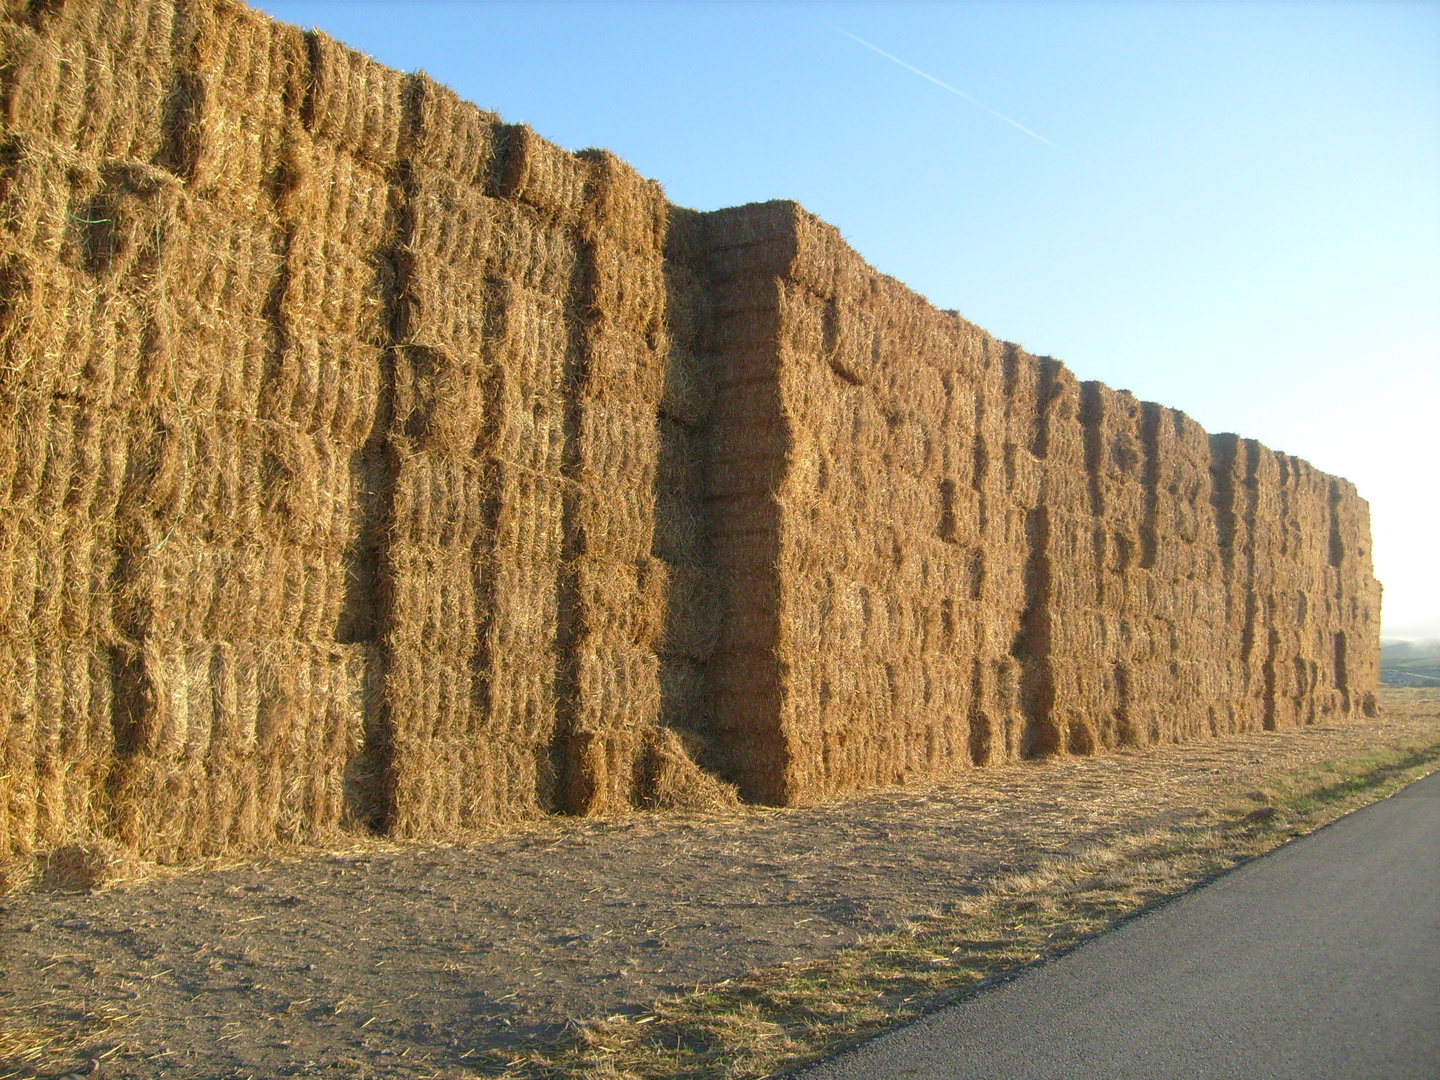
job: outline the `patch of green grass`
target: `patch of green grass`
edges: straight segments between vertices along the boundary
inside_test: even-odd
[[[1059,955],[1112,925],[1392,792],[1440,766],[1440,743],[1416,743],[1270,777],[1263,789],[1205,810],[1194,825],[1137,833],[990,883],[981,894],[942,914],[918,919],[903,931],[876,936],[827,959],[779,965],[699,989],[688,996],[657,1001],[644,1015],[608,1017],[574,1025],[566,1037],[521,1052],[492,1052],[482,1072],[512,1080],[583,1077],[635,1080],[757,1080],[810,1063],[962,998],[1032,962]]]

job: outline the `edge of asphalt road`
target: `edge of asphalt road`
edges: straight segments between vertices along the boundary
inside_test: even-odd
[[[1201,1080],[1235,1075],[1440,1080],[1440,974],[1399,988],[1424,1028],[1366,1006],[1397,983],[1393,962],[1376,970],[1366,948],[1385,944],[1386,924],[1410,917],[1440,951],[1440,843],[1434,844],[1435,876],[1418,870],[1414,884],[1431,903],[1415,913],[1381,895],[1389,879],[1366,874],[1364,860],[1400,838],[1410,800],[1440,801],[1440,770],[1395,792],[1130,914],[1065,951],[991,977],[960,1000],[809,1067],[784,1074],[798,1080],[1003,1077],[1009,1080],[1172,1077]],[[1344,901],[1369,889],[1372,912]],[[1306,861],[1317,846],[1331,850],[1313,870]],[[1256,934],[1254,949],[1219,934],[1228,928],[1233,938]],[[1325,873],[1324,858],[1343,860],[1335,872]],[[1290,992],[1278,984],[1292,978],[1301,983]],[[1426,812],[1410,812],[1424,830]],[[1118,966],[1120,979],[1098,970]],[[1325,918],[1339,923],[1327,937]],[[1309,885],[1291,898],[1283,890]],[[1430,812],[1440,830],[1440,808]],[[1429,967],[1440,973],[1440,956]]]

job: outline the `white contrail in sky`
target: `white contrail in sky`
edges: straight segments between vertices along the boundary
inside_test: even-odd
[[[1030,136],[1055,148],[1059,149],[1054,143],[986,105],[960,90],[915,67],[869,42],[853,34],[838,27],[831,27],[849,38],[916,74],[957,95]]]

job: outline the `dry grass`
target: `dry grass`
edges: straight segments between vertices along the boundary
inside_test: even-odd
[[[575,1025],[565,1039],[520,1053],[494,1052],[486,1073],[516,1080],[545,1077],[684,1078],[688,1080],[737,1080],[767,1077],[809,1063],[968,995],[1019,968],[1064,953],[1092,935],[1401,788],[1440,767],[1440,734],[1433,727],[1357,757],[1253,776],[1202,807],[1191,825],[1145,830],[993,880],[979,896],[917,920],[898,932],[878,935],[834,957],[772,967],[704,987],[684,997],[658,1000],[645,1014],[613,1016]]]

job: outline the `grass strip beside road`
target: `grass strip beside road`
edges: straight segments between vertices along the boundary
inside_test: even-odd
[[[1177,827],[1143,830],[990,882],[979,896],[958,902],[943,914],[914,920],[906,930],[875,936],[833,957],[770,967],[655,1003],[648,1012],[576,1023],[563,1039],[529,1048],[522,1054],[491,1052],[481,1072],[511,1080],[570,1077],[642,1080],[739,1080],[768,1077],[813,1062],[967,996],[1032,964],[1062,954],[1105,929],[1397,790],[1440,767],[1440,740],[1402,741],[1356,758],[1273,774],[1252,790],[1236,791]]]

